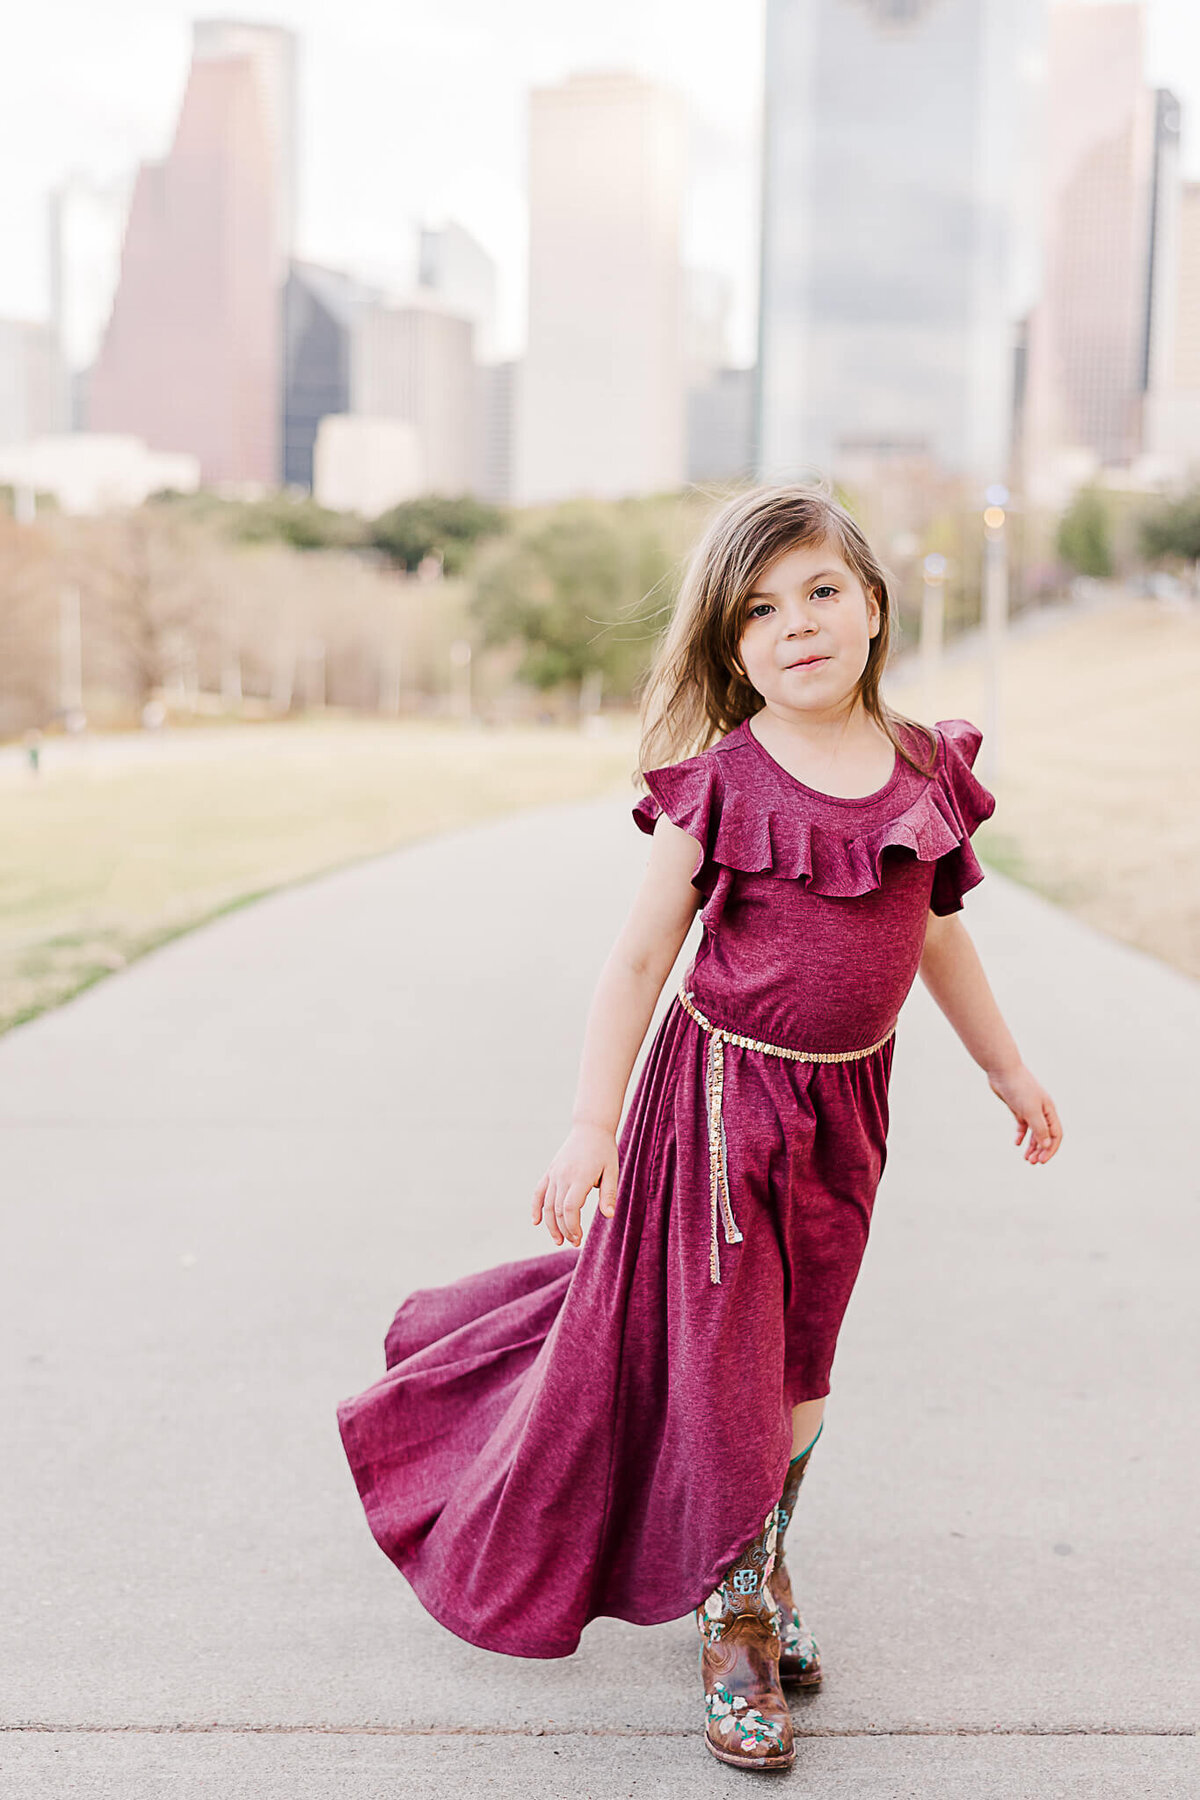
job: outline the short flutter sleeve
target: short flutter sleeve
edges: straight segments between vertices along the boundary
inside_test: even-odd
[[[982,739],[982,731],[965,719],[938,720],[939,752],[938,781],[961,833],[960,842],[937,859],[929,908],[942,917],[963,908],[963,894],[983,880],[984,873],[969,840],[980,823],[992,816],[997,801],[972,771]]]
[[[706,893],[712,885],[713,861],[722,813],[722,785],[720,772],[713,756],[701,754],[676,764],[645,772],[645,780],[650,791],[633,807],[633,816],[639,828],[652,835],[658,818],[663,814],[702,845],[702,853],[692,877],[692,884]]]

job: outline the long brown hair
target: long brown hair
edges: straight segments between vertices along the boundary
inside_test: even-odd
[[[891,709],[880,696],[880,682],[889,654],[891,607],[887,575],[851,514],[827,491],[810,485],[763,486],[739,494],[717,511],[690,557],[672,616],[648,673],[641,706],[642,733],[638,763],[639,774],[699,753],[761,709],[762,700],[745,675],[739,652],[748,598],[767,567],[790,549],[830,543],[879,605],[881,620],[857,688],[858,698],[908,764],[930,774],[938,743],[929,728]],[[922,769],[898,734],[899,725],[910,725],[928,739],[931,762]]]

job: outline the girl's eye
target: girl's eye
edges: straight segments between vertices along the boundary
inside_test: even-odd
[[[759,603],[751,608],[747,616],[751,619],[761,616],[765,616],[771,609],[770,603]]]
[[[814,589],[814,597],[825,595],[832,595],[837,593],[837,588],[826,584]]]

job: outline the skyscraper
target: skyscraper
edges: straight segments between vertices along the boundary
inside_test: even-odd
[[[1151,355],[1151,378],[1146,397],[1143,448],[1170,479],[1194,479],[1200,468],[1200,182],[1185,182],[1179,194],[1171,256],[1163,260],[1158,285],[1164,296],[1159,316],[1168,315],[1157,336],[1157,351]]]
[[[753,469],[753,427],[755,370],[730,366],[729,331],[733,287],[726,276],[694,267],[685,273],[684,345],[686,382],[686,480],[691,484],[728,484],[749,479]]]
[[[419,230],[417,285],[431,292],[452,311],[471,320],[475,328],[475,356],[480,363],[491,364],[496,356],[497,302],[497,268],[494,260],[472,234],[453,220],[440,227],[423,227]]]
[[[453,496],[478,491],[480,463],[479,390],[473,354],[473,324],[428,295],[397,304],[373,303],[356,310],[351,353],[350,411],[365,417],[405,421],[416,429],[427,492]]]
[[[275,236],[281,282],[293,251],[297,186],[297,42],[294,33],[282,27],[229,19],[196,20],[193,25],[193,57],[196,62],[243,59],[249,62],[258,86],[272,165],[271,178],[275,201]]]
[[[1174,349],[1174,380],[1176,385],[1194,395],[1200,396],[1200,182],[1190,181],[1185,184],[1181,195],[1176,304],[1177,331]]]
[[[753,434],[755,369],[724,367],[715,370],[703,385],[690,387],[687,396],[687,480],[694,485],[729,484],[747,481],[753,476]]]
[[[768,478],[788,478],[901,455],[922,457],[946,471],[996,481],[1007,466],[1016,319],[1028,305],[1036,269],[1034,220],[1030,206],[1031,151],[1046,0],[767,0],[757,463]]]
[[[127,183],[99,183],[77,173],[67,178],[50,196],[49,215],[51,318],[57,334],[69,395],[67,406],[70,425],[77,430],[86,427],[86,372],[95,358],[110,312],[119,275],[121,248],[129,202]]]
[[[350,410],[352,342],[356,309],[367,303],[369,296],[351,277],[316,265],[297,261],[291,264],[284,294],[283,409],[283,481],[310,490],[313,486],[313,453],[320,422],[326,416],[344,414]]]
[[[610,497],[676,488],[684,478],[684,375],[682,345],[681,243],[686,119],[680,101],[670,92],[630,74],[575,75],[560,85],[536,89],[531,97],[529,317],[528,350],[519,374],[516,414],[515,488],[518,501],[535,502],[582,494]]]
[[[278,186],[280,159],[273,141],[261,69],[253,54],[199,55],[192,64],[174,140],[164,163],[142,165],[135,184],[113,310],[89,385],[89,425],[97,431],[136,434],[154,449],[192,452],[199,458],[204,482],[271,484],[277,479],[280,404],[281,218]]]
[[[1177,325],[1177,291],[1180,220],[1183,190],[1181,159],[1182,111],[1179,100],[1170,90],[1162,89],[1155,91],[1147,244],[1141,385],[1144,395],[1170,381],[1173,366]]]
[[[9,447],[26,444],[32,440],[62,431],[66,424],[66,388],[57,335],[52,326],[43,323],[0,319],[0,446]]]
[[[1025,463],[1031,494],[1050,505],[1059,502],[1077,479],[1097,466],[1128,465],[1140,452],[1143,439],[1143,396],[1167,352],[1162,340],[1169,318],[1177,178],[1178,107],[1171,95],[1155,96],[1144,79],[1145,8],[1140,4],[1076,4],[1054,8],[1051,21],[1046,142],[1046,251],[1043,292],[1031,320]]]
[[[495,504],[506,505],[512,502],[512,480],[514,400],[519,364],[511,360],[479,365],[477,369],[480,447],[478,493],[481,498]]]

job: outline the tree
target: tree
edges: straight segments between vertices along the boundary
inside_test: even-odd
[[[309,496],[279,493],[261,501],[241,505],[232,518],[233,534],[239,541],[255,543],[278,541],[300,551],[358,547],[363,544],[367,529],[360,517],[322,507]]]
[[[44,725],[53,715],[57,704],[59,628],[58,602],[61,582],[53,538],[40,523],[21,527],[0,511],[0,732],[5,734],[33,725]]]
[[[461,573],[479,541],[497,535],[504,527],[504,515],[501,510],[469,496],[453,498],[431,495],[403,502],[378,517],[367,529],[368,542],[404,570],[414,573],[428,556],[439,558],[447,575]]]
[[[1162,504],[1153,512],[1143,516],[1139,522],[1139,541],[1143,553],[1150,562],[1176,558],[1190,565],[1194,579],[1197,565],[1200,561],[1200,491],[1195,491]]]
[[[77,523],[72,535],[74,576],[82,590],[87,618],[102,637],[121,687],[132,693],[140,706],[172,678],[182,680],[194,667],[199,634],[209,628],[212,597],[200,548],[202,539],[195,524],[168,508],[151,504],[128,512]]]
[[[1056,547],[1061,560],[1081,575],[1096,578],[1109,578],[1113,572],[1113,563],[1109,514],[1103,496],[1094,488],[1082,488],[1076,495],[1060,521],[1057,534]]]
[[[502,544],[477,572],[471,604],[488,646],[519,644],[523,652],[517,677],[544,692],[564,685],[578,688],[588,674],[601,676],[610,691],[628,696],[645,667],[656,631],[644,605],[668,572],[669,558],[654,528],[616,509],[582,501],[560,506],[520,536]]]

